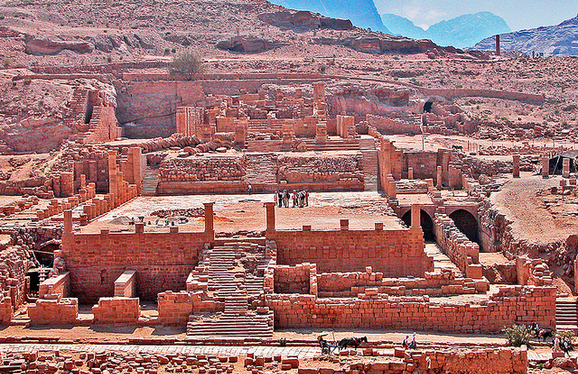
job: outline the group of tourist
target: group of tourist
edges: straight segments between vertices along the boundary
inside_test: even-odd
[[[402,342],[402,345],[404,349],[416,349],[417,347],[416,337],[416,333],[413,333],[413,337],[410,342],[410,340],[409,335],[406,336]]]
[[[289,208],[290,207],[297,207],[302,208],[308,206],[309,193],[305,190],[298,191],[294,190],[292,193],[286,190],[281,191],[275,191],[274,196],[276,206]]]

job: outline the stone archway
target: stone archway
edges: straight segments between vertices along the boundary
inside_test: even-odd
[[[434,226],[433,221],[427,212],[422,209],[420,211],[420,225],[423,231],[424,235],[424,241],[435,241],[435,237]],[[411,227],[411,210],[408,210],[402,217],[402,221],[409,227]]]
[[[456,226],[463,234],[467,236],[470,241],[474,242],[479,243],[478,224],[475,217],[471,213],[466,210],[462,209],[458,209],[450,214],[449,216],[454,222]]]

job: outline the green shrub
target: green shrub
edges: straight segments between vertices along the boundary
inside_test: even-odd
[[[509,327],[506,327],[501,331],[505,333],[507,339],[510,346],[520,347],[520,346],[529,344],[533,336],[533,334],[529,327],[522,325],[513,325]]]
[[[185,51],[174,58],[169,68],[170,74],[177,74],[189,77],[194,74],[202,73],[203,70],[202,61],[195,53],[189,51]]]

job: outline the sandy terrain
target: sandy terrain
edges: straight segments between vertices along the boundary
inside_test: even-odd
[[[512,227],[516,238],[536,243],[547,243],[565,239],[570,235],[575,234],[578,229],[578,221],[571,216],[553,215],[551,210],[546,208],[543,197],[538,196],[538,192],[547,188],[559,185],[560,177],[552,177],[548,179],[543,179],[539,176],[532,177],[510,180],[500,192],[492,194],[491,200],[498,210],[504,213],[508,219],[513,221]]]
[[[103,228],[108,228],[112,231],[119,230],[133,230],[129,225],[112,222],[120,217],[137,218],[143,215],[145,222],[151,221],[151,226],[147,225],[146,231],[169,231],[163,218],[156,224],[158,217],[149,215],[156,210],[202,208],[204,202],[215,201],[215,232],[260,231],[266,229],[264,202],[273,201],[273,194],[255,194],[253,195],[206,195],[159,197],[140,197],[105,215],[82,229],[83,232],[98,232]],[[311,225],[313,230],[330,229],[340,229],[340,219],[350,219],[350,230],[374,229],[376,222],[383,222],[385,228],[398,228],[402,225],[400,220],[394,216],[385,199],[376,193],[366,192],[350,192],[346,193],[311,193],[308,208],[276,208],[276,228],[281,229],[301,229],[302,225]],[[181,230],[190,231],[202,231],[204,227],[204,217],[189,218],[186,224],[178,224]]]

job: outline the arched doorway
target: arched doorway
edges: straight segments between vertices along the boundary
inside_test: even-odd
[[[449,216],[454,222],[456,226],[470,241],[474,242],[479,243],[478,228],[478,224],[474,216],[468,211],[463,209],[459,209],[450,214]]]
[[[424,241],[435,241],[435,237],[433,221],[427,212],[421,209],[420,214],[420,225],[423,231],[424,235]],[[402,221],[409,227],[411,227],[411,210],[407,211],[402,217]]]

